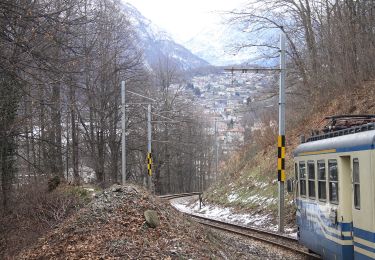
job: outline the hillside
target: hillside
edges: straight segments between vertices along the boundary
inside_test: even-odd
[[[143,51],[145,60],[148,65],[152,66],[157,64],[164,59],[167,58],[171,59],[179,67],[184,70],[196,69],[201,67],[205,67],[210,65],[208,62],[194,54],[183,46],[175,42],[173,38],[167,33],[157,26],[151,21],[142,15],[135,7],[128,3],[123,3],[123,10],[128,16],[131,23],[135,30],[137,37],[138,47]]]
[[[240,46],[245,46],[249,39],[257,39],[258,43],[275,41],[275,35],[279,36],[277,32],[271,30],[260,35],[256,34],[247,33],[239,28],[225,24],[215,25],[215,28],[205,28],[188,41],[183,44],[196,55],[207,61],[211,64],[217,66],[230,66],[236,64],[254,64],[262,66],[273,66],[277,63],[277,59],[264,58],[267,51],[259,47],[255,48],[243,48]]]
[[[246,238],[207,228],[197,223],[193,220],[172,208],[168,201],[164,201],[150,194],[141,187],[130,184],[125,186],[115,185],[110,188],[96,194],[91,202],[69,218],[59,224],[47,234],[34,240],[34,244],[15,256],[9,256],[4,259],[237,259],[296,259],[294,255],[287,251],[281,251],[277,248],[250,240]],[[157,217],[145,214],[148,210],[153,210]]]
[[[140,187],[133,185],[122,186],[116,185],[96,195],[92,202],[64,222],[60,223],[58,227],[42,238],[32,247],[22,252],[16,259],[77,259],[81,258],[90,259],[110,258],[135,259],[170,259],[174,258],[185,259],[191,258],[199,259],[219,256],[217,246],[209,241],[203,230],[174,210],[165,202],[151,195]],[[160,223],[156,228],[149,227],[145,221],[144,212],[148,210],[156,210]]]
[[[241,211],[266,214],[271,214],[274,218],[276,224],[277,210],[277,177],[276,173],[277,151],[276,147],[272,145],[262,148],[255,143],[252,143],[243,148],[242,150],[231,157],[226,163],[222,170],[222,178],[217,184],[213,186],[206,192],[205,197],[208,201],[237,208]],[[321,129],[324,125],[324,117],[339,114],[375,114],[375,82],[367,82],[362,87],[349,89],[336,96],[331,101],[320,106],[316,105],[310,113],[304,116],[302,120],[296,121],[289,120],[287,124],[287,131],[286,137],[287,143],[286,167],[287,177],[293,177],[293,158],[292,153],[299,143],[301,135],[309,136],[312,129]],[[294,223],[295,210],[293,204],[293,194],[286,194],[286,204],[287,226],[293,227]],[[276,136],[274,136],[274,142],[276,145]],[[292,125],[297,127],[288,127]]]

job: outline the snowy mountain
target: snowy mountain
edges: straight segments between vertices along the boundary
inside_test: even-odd
[[[138,34],[140,48],[144,51],[145,59],[149,65],[158,64],[159,61],[167,57],[171,58],[174,62],[184,70],[195,69],[201,67],[209,66],[210,64],[203,59],[191,53],[188,49],[174,41],[171,36],[151,22],[151,21],[142,15],[135,7],[128,3],[123,3],[124,11],[128,14],[128,18]]]
[[[183,44],[196,55],[206,60],[213,65],[220,66],[224,66],[248,63],[264,66],[275,65],[275,59],[269,59],[271,52],[262,48],[243,48],[239,50],[236,46],[245,45],[255,41],[259,44],[261,42],[275,42],[277,45],[278,37],[278,33],[270,31],[270,32],[260,35],[254,35],[250,33],[244,32],[236,28],[223,25],[217,25],[212,28],[206,28],[204,29],[194,37]]]

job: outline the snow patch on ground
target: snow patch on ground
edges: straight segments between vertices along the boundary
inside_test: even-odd
[[[255,203],[263,205],[268,205],[275,204],[277,203],[277,199],[273,198],[271,198],[260,196],[256,194],[247,198],[244,202],[247,203]]]
[[[205,203],[200,209],[199,206],[199,201],[196,197],[192,199],[192,197],[185,198],[179,198],[171,200],[171,205],[178,210],[185,213],[192,214],[227,222],[247,226],[255,226],[269,230],[274,231],[278,231],[278,226],[270,223],[272,223],[272,217],[270,214],[248,213],[237,213],[234,208],[226,207],[215,205]],[[285,228],[285,233],[293,237],[296,237],[295,229],[289,228]],[[232,193],[228,197],[228,201],[230,196],[235,197],[239,195]],[[259,198],[255,194],[253,199]]]
[[[233,193],[229,194],[228,199],[229,202],[233,202],[236,201],[239,196],[235,192],[231,192]]]
[[[265,187],[269,186],[269,184],[262,182],[255,182],[255,186],[261,189],[265,188]]]
[[[179,199],[174,199],[171,203],[173,207],[174,207],[180,211],[185,213],[194,214],[206,217],[223,221],[231,222],[244,225],[253,225],[260,226],[265,224],[271,221],[271,216],[268,214],[263,215],[259,214],[253,214],[235,213],[232,208],[224,207],[216,205],[205,204],[200,210],[199,207],[199,201],[197,200],[193,203],[190,204],[190,202],[185,200]]]

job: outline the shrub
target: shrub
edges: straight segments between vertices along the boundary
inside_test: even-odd
[[[24,185],[14,192],[12,207],[11,212],[0,216],[0,232],[2,235],[0,239],[0,259],[12,258],[12,256],[17,255],[22,249],[31,245],[40,237],[53,228],[79,209],[88,201],[89,197],[87,191],[79,187],[74,187],[64,184],[60,184],[61,181],[53,178],[48,181],[43,181],[37,184],[32,184]]]

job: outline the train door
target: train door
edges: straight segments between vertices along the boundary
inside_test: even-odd
[[[339,179],[339,211],[338,217],[339,215],[338,223],[351,223],[353,218],[352,213],[352,194],[351,192],[352,188],[352,184],[351,156],[341,156],[340,158],[341,170],[339,170],[340,174]]]
[[[351,161],[352,165],[352,184],[351,188],[352,198],[353,226],[354,258],[357,259],[375,259],[375,236],[374,213],[373,178],[373,169],[371,163],[370,153],[363,152],[353,156]]]
[[[352,191],[352,163],[351,165],[352,157],[350,156],[340,156],[339,180],[338,195],[338,203],[339,205],[337,215],[339,238],[338,242],[340,247],[341,259],[353,259],[353,247],[352,224],[353,220],[352,199],[353,198]]]
[[[351,189],[352,193],[352,200],[353,228],[352,235],[354,241],[358,240],[353,237],[357,234],[355,234],[354,227],[358,227],[359,226],[360,218],[360,208],[359,179],[359,161],[358,157],[354,157],[351,162],[352,164],[351,168],[352,170],[352,185]],[[356,247],[355,250],[357,250]],[[356,255],[356,253],[353,254]]]

